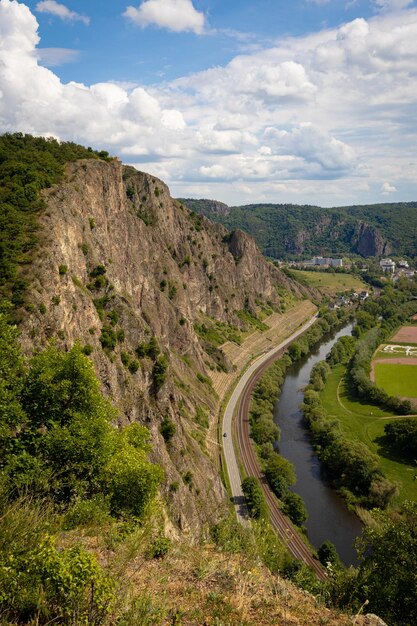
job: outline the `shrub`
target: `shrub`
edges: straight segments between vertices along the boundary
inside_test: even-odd
[[[257,519],[267,516],[267,508],[264,496],[261,488],[256,478],[254,477],[246,477],[242,482],[242,488],[246,501],[249,513],[252,518]]]
[[[191,489],[191,488],[193,484],[193,474],[189,469],[183,476],[183,480],[186,485]]]
[[[302,498],[297,494],[293,492],[288,491],[284,499],[283,511],[296,525],[301,526],[308,516],[306,507]]]
[[[63,265],[59,265],[59,275],[62,275],[60,276],[67,274],[68,270],[68,269],[67,265],[61,264]]]
[[[168,443],[172,438],[176,432],[176,426],[174,422],[168,417],[165,417],[162,422],[160,426],[160,430],[161,434],[166,442]]]
[[[154,364],[152,372],[153,372],[153,379],[156,390],[159,390],[165,382],[167,377],[168,361],[166,355],[161,355]]]
[[[139,367],[139,362],[135,359],[131,359],[129,363],[128,368],[131,374],[134,374],[138,371]]]
[[[147,558],[161,558],[166,555],[169,551],[171,546],[171,540],[164,536],[160,536],[153,541],[146,554]]]

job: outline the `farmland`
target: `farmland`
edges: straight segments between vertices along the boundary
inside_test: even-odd
[[[358,278],[352,275],[343,273],[335,273],[312,271],[295,270],[291,269],[291,276],[296,280],[302,283],[318,289],[326,295],[332,297],[341,292],[352,291],[360,292],[367,289],[367,286]]]

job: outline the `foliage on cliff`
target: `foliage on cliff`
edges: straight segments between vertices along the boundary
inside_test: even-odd
[[[105,151],[99,153],[70,142],[61,143],[52,138],[48,139],[15,133],[0,136],[0,296],[10,296],[14,304],[21,305],[24,301],[25,281],[19,277],[18,267],[30,262],[32,252],[37,240],[37,213],[46,206],[39,192],[43,189],[48,188],[60,181],[63,176],[63,165],[67,162],[83,158],[108,159],[108,155]]]
[[[34,619],[41,623],[58,620],[62,623],[101,623],[111,606],[113,582],[103,571],[94,557],[78,545],[58,551],[53,525],[58,512],[63,515],[69,528],[81,521],[90,522],[95,518],[129,520],[135,524],[147,514],[164,474],[160,467],[149,462],[149,431],[136,423],[119,431],[109,423],[115,416],[115,410],[102,395],[91,363],[78,346],[66,353],[50,347],[27,362],[21,354],[17,344],[17,332],[0,313],[0,486],[1,498],[0,523],[0,616],[22,623]],[[94,622],[88,618],[94,614]]]

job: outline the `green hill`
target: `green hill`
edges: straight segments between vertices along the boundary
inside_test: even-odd
[[[295,258],[315,255],[348,254],[358,254],[365,257],[392,254],[417,257],[417,202],[324,208],[308,205],[276,204],[256,204],[232,207],[210,200],[181,199],[189,208],[223,224],[230,229],[240,228],[253,236],[265,255],[277,258]]]

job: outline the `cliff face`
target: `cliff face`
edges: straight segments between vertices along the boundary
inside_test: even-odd
[[[31,269],[30,313],[22,322],[22,342],[27,354],[52,339],[64,349],[79,341],[91,356],[105,392],[120,409],[120,424],[139,420],[150,428],[154,444],[154,456],[166,469],[165,493],[170,517],[176,527],[192,536],[197,534],[220,513],[225,493],[219,477],[218,449],[215,428],[217,401],[208,377],[210,370],[218,367],[216,356],[197,335],[196,328],[206,328],[215,319],[226,327],[240,328],[244,324],[235,313],[244,310],[256,313],[260,300],[279,310],[278,289],[287,289],[300,296],[300,289],[263,258],[252,239],[242,232],[229,235],[223,226],[212,223],[171,199],[166,185],[158,180],[119,163],[90,160],[67,165],[65,182],[46,192],[47,208],[41,216],[41,246]],[[174,423],[177,432],[170,438],[160,433],[163,420]]]
[[[366,257],[370,256],[374,256],[378,257],[387,255],[392,252],[392,247],[382,236],[380,232],[377,228],[373,227],[366,223],[360,222],[356,227],[352,240],[352,244],[355,251],[362,256]]]

